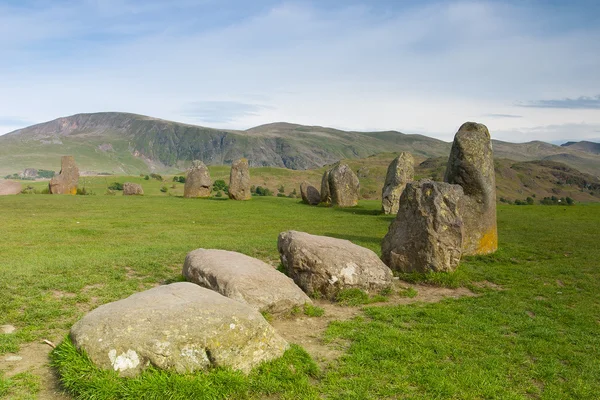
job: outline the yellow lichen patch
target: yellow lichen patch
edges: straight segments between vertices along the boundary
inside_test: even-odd
[[[71,188],[70,193],[72,195],[76,195],[77,193],[77,188],[75,187],[73,188]]]
[[[477,249],[477,254],[488,254],[496,251],[498,247],[498,242],[497,229],[494,225],[490,230],[483,235],[479,242]]]

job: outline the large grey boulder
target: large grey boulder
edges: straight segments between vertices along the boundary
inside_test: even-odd
[[[77,192],[79,177],[79,171],[73,156],[63,156],[61,159],[61,170],[59,174],[51,179],[49,183],[49,190],[51,194],[68,194],[75,195]]]
[[[334,206],[341,207],[352,207],[358,205],[359,193],[359,179],[347,164],[337,164],[329,173],[328,177],[329,183],[329,188],[331,195],[331,201]]]
[[[496,190],[494,164],[491,139],[488,129],[485,125],[472,122],[467,122],[460,127],[455,137],[449,158],[445,176],[445,182],[462,186],[465,196],[464,206],[461,211],[465,227],[465,235],[463,245],[463,254],[470,255],[491,253],[497,251],[498,241],[496,215]]]
[[[304,181],[300,186],[301,197],[303,202],[310,205],[318,205],[321,201],[321,196],[318,189],[308,183],[308,182]]]
[[[247,200],[251,199],[251,190],[249,168],[248,159],[242,158],[233,162],[231,168],[230,175],[229,194],[229,198],[235,200]]]
[[[124,196],[137,195],[142,195],[144,194],[142,186],[139,184],[129,182],[125,182],[123,185],[123,194]]]
[[[411,154],[407,152],[401,152],[390,164],[387,170],[385,182],[382,191],[382,211],[386,214],[396,214],[398,211],[400,197],[407,183],[413,181],[414,177],[414,160]]]
[[[400,199],[399,211],[382,242],[382,260],[393,270],[404,272],[454,271],[458,265],[462,254],[463,234],[463,225],[460,213],[463,191],[461,186],[427,180],[408,183]]]
[[[231,299],[245,303],[259,311],[277,315],[289,313],[296,307],[303,307],[305,303],[311,303],[311,301],[301,289],[288,277],[262,261],[237,252],[209,249],[197,249],[187,254],[183,268],[183,275],[187,280],[217,292]]]
[[[182,282],[157,287],[99,307],[86,315],[71,328],[70,336],[75,346],[86,353],[94,364],[100,368],[118,371],[121,376],[133,377],[151,365],[157,368],[182,373],[188,373],[213,367],[226,367],[247,372],[262,362],[280,357],[288,347],[287,342],[276,333],[259,312],[246,305],[223,296],[216,292],[188,282]]]
[[[20,193],[22,189],[22,185],[18,182],[6,180],[0,180],[0,195],[15,195]]]
[[[341,289],[358,288],[368,292],[381,290],[389,286],[392,281],[392,272],[379,258],[373,251],[354,244],[347,240],[313,235],[307,233],[294,231],[288,231],[280,234],[278,240],[278,247],[281,261],[289,276],[309,295],[319,295],[333,300]]]
[[[194,160],[190,169],[188,169],[184,187],[184,198],[193,198],[200,197],[205,198],[210,197],[212,182],[209,171],[205,164],[202,161]]]
[[[326,170],[323,175],[322,178],[321,183],[320,202],[326,204],[331,204],[331,196],[329,182],[329,176],[330,170]]]

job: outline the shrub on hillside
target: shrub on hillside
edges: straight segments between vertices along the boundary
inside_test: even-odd
[[[119,182],[113,182],[112,184],[108,186],[108,189],[111,190],[115,190],[122,191],[123,189],[123,184]]]
[[[224,180],[220,179],[219,180],[215,180],[213,183],[213,191],[216,192],[222,191],[223,192],[228,193],[228,187],[225,182]]]

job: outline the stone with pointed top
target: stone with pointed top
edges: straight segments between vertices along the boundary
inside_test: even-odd
[[[396,214],[398,211],[400,197],[407,183],[413,181],[414,177],[414,159],[410,153],[406,152],[402,152],[392,161],[388,167],[384,186],[382,190],[382,211],[386,214]]]

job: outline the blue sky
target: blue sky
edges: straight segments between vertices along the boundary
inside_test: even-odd
[[[431,1],[373,0],[369,1],[183,0],[162,1],[106,0],[0,0],[0,134],[59,117],[83,112],[124,111],[212,127],[244,129],[264,123],[284,121],[357,130],[395,130],[432,136],[449,141],[461,123],[470,119],[487,124],[494,138],[510,141],[600,140],[600,2],[595,0],[565,1]]]

